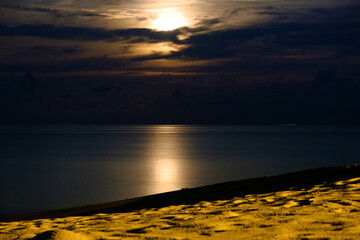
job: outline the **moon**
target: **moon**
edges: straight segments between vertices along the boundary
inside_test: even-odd
[[[176,29],[182,27],[187,26],[188,24],[187,20],[181,12],[175,9],[162,9],[157,11],[158,13],[155,20],[151,23],[151,28],[161,31],[168,31]]]

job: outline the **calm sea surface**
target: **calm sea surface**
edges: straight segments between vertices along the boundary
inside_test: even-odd
[[[310,168],[360,162],[360,127],[313,127],[291,126],[196,126],[164,125],[122,126],[124,125],[100,126],[50,125],[48,126],[0,126],[0,215],[32,211],[45,210],[98,203],[192,187],[245,178],[276,174]]]

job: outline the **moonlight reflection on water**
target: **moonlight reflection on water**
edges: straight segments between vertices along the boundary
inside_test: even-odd
[[[163,192],[181,188],[184,184],[182,180],[185,176],[186,160],[184,159],[187,155],[184,151],[181,139],[179,136],[177,126],[156,126],[154,129],[154,135],[151,140],[149,150],[150,172],[153,176],[148,180],[151,180],[153,186],[149,188],[150,192]]]

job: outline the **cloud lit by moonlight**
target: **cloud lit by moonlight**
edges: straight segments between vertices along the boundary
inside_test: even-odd
[[[169,8],[171,9],[162,9],[158,11],[157,10],[157,15],[155,20],[151,23],[151,28],[161,31],[167,31],[179,28],[188,25],[187,19],[184,16],[181,12],[175,9]]]

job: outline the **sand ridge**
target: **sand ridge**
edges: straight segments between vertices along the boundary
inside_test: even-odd
[[[81,216],[0,223],[0,239],[54,239],[58,240],[67,239],[91,239],[95,240],[106,239],[219,239],[331,239],[360,239],[360,177],[316,185],[308,189],[296,189],[258,194],[250,194],[243,197],[237,197],[227,200],[203,201],[196,204],[137,210],[125,213],[118,213],[96,214],[89,216]]]

